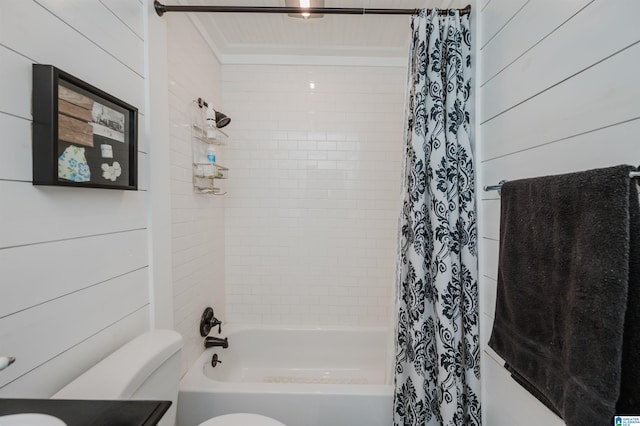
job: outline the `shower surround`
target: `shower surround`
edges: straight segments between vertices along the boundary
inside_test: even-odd
[[[395,267],[397,222],[400,204],[400,188],[406,67],[259,65],[224,65],[222,72],[223,104],[226,112],[233,117],[232,135],[223,160],[232,171],[225,185],[225,237],[227,322],[327,325],[390,325]]]

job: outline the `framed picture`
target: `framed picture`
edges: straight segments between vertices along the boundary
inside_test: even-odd
[[[98,188],[137,190],[137,109],[91,85],[50,65],[33,64],[33,184]]]

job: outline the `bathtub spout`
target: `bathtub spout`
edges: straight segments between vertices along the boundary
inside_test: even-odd
[[[229,339],[225,338],[224,339],[211,336],[206,336],[204,344],[205,348],[216,347],[228,348],[228,340]]]

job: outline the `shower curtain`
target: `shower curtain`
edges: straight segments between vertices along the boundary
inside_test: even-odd
[[[411,25],[413,36],[409,76],[409,102],[405,140],[402,211],[399,223],[399,253],[397,275],[397,302],[394,425],[424,425],[469,426],[481,424],[480,401],[480,363],[476,217],[472,149],[470,143],[470,125],[471,55],[469,17],[452,10],[442,17],[436,9],[429,13],[423,10],[420,16],[413,17]]]

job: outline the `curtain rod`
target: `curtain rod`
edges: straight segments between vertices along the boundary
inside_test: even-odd
[[[165,5],[155,0],[154,5],[157,14],[160,16],[167,12],[199,12],[222,13],[275,13],[298,14],[302,13],[319,14],[335,14],[358,15],[416,15],[420,13],[420,9],[388,9],[366,8],[308,8],[286,7],[235,6],[200,6],[178,5]],[[469,14],[471,10],[470,5],[462,9],[457,9],[461,15]],[[438,14],[443,15],[448,14],[449,10],[440,10]]]

